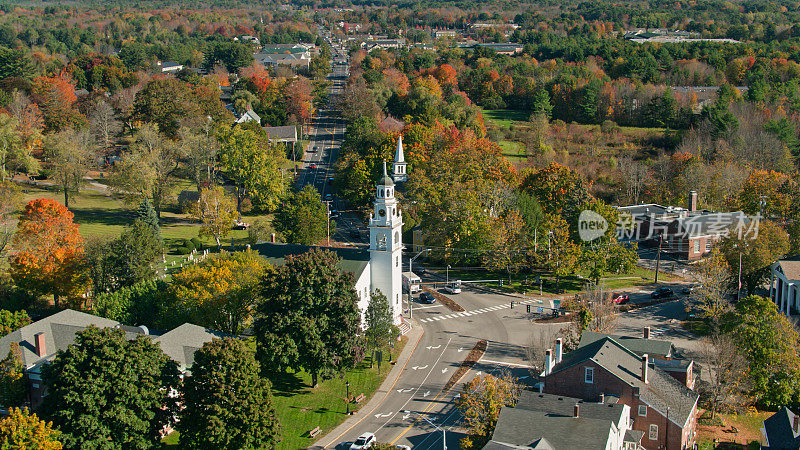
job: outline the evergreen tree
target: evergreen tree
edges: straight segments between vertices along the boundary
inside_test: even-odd
[[[399,328],[393,324],[393,315],[391,307],[387,298],[380,290],[376,290],[372,294],[367,308],[365,312],[365,319],[366,325],[365,336],[367,344],[373,350],[373,356],[372,360],[374,361],[374,352],[379,349],[386,347],[399,335]]]
[[[184,409],[177,427],[180,432],[180,445],[189,448],[207,449],[275,448],[278,438],[278,422],[272,402],[269,381],[260,377],[258,364],[252,352],[242,340],[234,338],[216,339],[207,343],[195,353],[191,376],[184,380],[182,395]]]
[[[152,203],[148,199],[144,199],[141,203],[136,212],[136,218],[154,229],[159,240],[161,239],[161,233],[158,215],[153,207]]]

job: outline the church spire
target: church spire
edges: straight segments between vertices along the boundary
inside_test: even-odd
[[[407,180],[407,166],[404,157],[404,153],[402,139],[402,135],[399,135],[395,154],[395,160],[393,164],[393,178],[395,182],[403,182]]]

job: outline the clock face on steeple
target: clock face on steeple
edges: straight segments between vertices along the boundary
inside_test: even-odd
[[[384,217],[386,215],[386,211],[383,209],[379,209],[378,214],[382,217]]]

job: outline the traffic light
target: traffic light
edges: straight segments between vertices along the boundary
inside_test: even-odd
[[[526,305],[527,313],[530,313],[531,311],[531,305],[527,304],[529,305]]]

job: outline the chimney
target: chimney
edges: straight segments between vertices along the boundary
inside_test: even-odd
[[[795,434],[797,434],[800,427],[800,416],[796,415],[794,415],[793,418],[793,430]]]
[[[693,190],[691,191],[690,192],[690,211],[693,212],[697,211],[697,204],[698,196],[697,191]]]
[[[559,364],[561,362],[562,358],[562,338],[557,338],[556,340],[555,353],[555,364]]]
[[[643,329],[643,338],[646,339],[650,339],[650,328],[649,326],[645,326]]]
[[[39,357],[44,357],[47,355],[45,341],[45,336],[44,332],[40,332],[35,335],[35,348],[36,352]]]
[[[271,242],[271,243],[275,243],[276,241],[276,235],[275,233],[271,233],[271,238],[270,236]]]
[[[649,367],[649,358],[648,354],[643,354],[641,358],[642,364],[641,374],[642,380],[645,384],[649,383],[648,373]]]
[[[579,403],[575,403],[574,408],[574,412],[573,417],[575,418],[579,418],[579,412],[580,408]]]
[[[547,349],[545,353],[545,359],[546,357],[545,366],[545,374],[546,376],[550,374],[552,370],[553,363],[552,354],[552,349]]]

